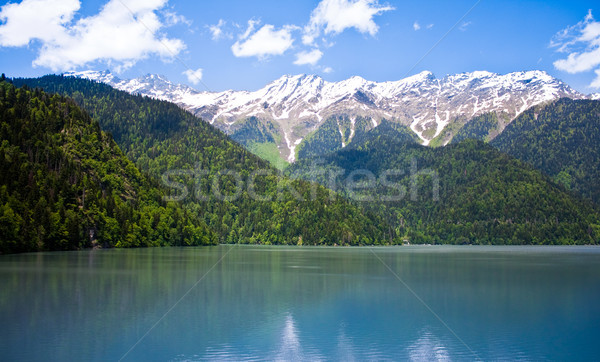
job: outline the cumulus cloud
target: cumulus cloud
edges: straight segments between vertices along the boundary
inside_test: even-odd
[[[594,19],[590,9],[584,20],[557,33],[551,41],[550,47],[556,48],[557,52],[568,54],[566,58],[560,59],[553,63],[556,69],[567,72],[571,74],[587,72],[595,69],[596,78],[589,86],[595,88],[600,88],[600,23]]]
[[[374,36],[378,31],[378,26],[373,19],[375,16],[394,9],[393,7],[386,5],[380,5],[377,0],[322,0],[313,11],[308,25],[304,29],[303,43],[307,45],[312,45],[317,37],[323,33],[329,35],[335,35],[340,33],[349,28],[354,28],[360,32]]]
[[[178,13],[170,11],[166,11],[164,12],[165,24],[167,26],[171,26],[180,24],[184,24],[188,26],[192,26],[192,21],[186,18],[185,16],[177,14]]]
[[[251,20],[248,24],[248,28],[244,34],[231,47],[233,54],[237,57],[258,57],[260,60],[273,55],[283,55],[288,49],[292,47],[294,41],[291,33],[298,27],[287,25],[277,31],[273,25],[267,24],[263,26],[255,32],[255,28],[259,25],[259,21]]]
[[[189,82],[195,85],[199,84],[201,82],[203,75],[203,69],[199,68],[195,70],[189,69],[182,73],[182,74],[186,76]]]
[[[324,73],[328,74],[333,72],[333,69],[330,67],[325,67],[323,70]]]
[[[297,29],[302,35],[302,41],[304,49],[297,49],[294,65],[316,65],[324,54],[319,48],[329,48],[335,44],[331,41],[331,36],[341,33],[347,29],[353,28],[362,33],[373,36],[377,34],[379,27],[374,21],[374,17],[395,8],[387,5],[381,5],[378,0],[321,0],[312,12],[308,23],[302,28],[292,25],[286,25],[278,29],[274,25],[268,24],[261,26],[260,21],[253,19],[249,21],[245,31],[231,47],[233,54],[237,57],[256,57],[263,60],[270,56],[283,55],[288,49],[293,48]],[[214,39],[221,36],[223,22],[219,21],[211,30]],[[320,41],[319,45],[315,44],[315,39],[319,37]],[[233,25],[242,31],[241,27],[234,23]]]
[[[0,27],[0,46],[7,47],[19,47],[26,46],[33,40],[39,40],[43,42],[53,42],[64,41],[67,36],[64,25],[70,23],[74,15],[80,8],[80,4],[79,0],[25,0],[20,3],[10,3],[0,8],[0,20],[3,24]]]
[[[296,59],[294,62],[295,65],[308,65],[306,64],[315,65],[320,60],[323,55],[323,52],[318,49],[315,49],[311,51],[303,51],[296,54]]]
[[[231,38],[231,34],[224,32],[224,28],[227,22],[220,18],[217,24],[208,26],[211,36],[214,41],[217,41],[224,38]]]
[[[171,59],[186,48],[182,40],[170,38],[158,32],[165,27],[164,23],[184,21],[173,13],[165,13],[164,20],[156,12],[164,8],[168,0],[110,0],[102,8],[98,14],[73,21],[74,16],[81,6],[79,0],[24,0],[20,3],[4,5],[0,11],[0,46],[26,46],[35,41],[40,41],[38,57],[34,60],[33,65],[50,68],[54,71],[62,71],[77,68],[96,61],[102,61],[113,67],[117,71],[130,67],[138,61],[147,58],[151,55],[156,55],[166,60]]]

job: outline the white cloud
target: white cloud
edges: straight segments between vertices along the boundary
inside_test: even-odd
[[[600,48],[595,48],[597,49],[581,52],[574,52],[568,55],[569,56],[565,59],[558,60],[554,62],[554,66],[559,70],[567,72],[571,74],[579,73],[588,71],[592,70],[597,67],[600,63]]]
[[[323,69],[323,73],[328,74],[333,72],[333,69],[331,67],[327,67]]]
[[[296,59],[294,62],[295,65],[308,65],[306,64],[315,65],[320,60],[323,55],[323,52],[318,49],[315,49],[311,51],[303,51],[296,54]]]
[[[240,36],[240,40],[241,38],[242,40],[248,38],[258,25],[260,25],[260,20],[258,20],[252,19],[248,21],[248,26],[244,34]],[[237,26],[240,27],[241,29],[241,26]]]
[[[473,23],[471,22],[464,22],[459,26],[459,30],[464,32],[465,31],[469,28],[468,27]]]
[[[553,63],[556,69],[572,74],[586,72],[595,70],[596,78],[589,86],[595,88],[600,88],[600,22],[595,21],[590,10],[584,20],[557,33],[551,41],[550,46],[557,49],[557,52],[568,54],[566,58],[557,60]]]
[[[167,26],[171,26],[180,24],[184,24],[188,26],[192,26],[192,21],[188,19],[184,16],[171,11],[165,11],[163,15],[166,21],[165,24]]]
[[[418,31],[424,28],[423,27],[418,21],[417,21],[416,20],[413,24],[413,27],[414,31]],[[429,24],[425,26],[425,29],[429,30],[433,28],[434,26],[434,24]]]
[[[189,82],[195,85],[199,84],[201,82],[203,75],[203,69],[199,68],[195,70],[189,69],[182,73],[186,76]]]
[[[262,26],[258,31],[253,31],[259,22],[251,19],[248,28],[238,41],[233,44],[231,48],[233,53],[237,57],[256,57],[263,59],[272,55],[283,55],[293,44],[292,31],[298,28],[294,26],[287,25],[276,31],[274,26],[269,24]]]
[[[73,21],[73,16],[81,6],[79,0],[24,0],[18,4],[10,4],[1,8],[0,19],[5,23],[0,26],[0,46],[26,46],[36,39],[41,42],[38,56],[32,65],[50,68],[54,71],[61,71],[80,67],[92,62],[101,61],[115,68],[117,72],[131,66],[140,60],[155,54],[165,60],[171,59],[185,49],[185,45],[181,40],[169,38],[158,33],[165,26],[156,12],[164,7],[168,0],[111,0],[105,4],[98,14]],[[165,22],[169,23],[183,21],[175,15],[167,13]]]
[[[322,33],[335,35],[340,33],[349,28],[354,28],[362,33],[367,33],[373,36],[378,32],[378,25],[373,21],[374,16],[379,15],[383,12],[393,10],[393,7],[385,5],[380,5],[377,0],[322,0],[313,11],[308,25],[304,29],[303,43],[307,45],[312,45],[317,37]]]
[[[224,32],[224,28],[227,22],[222,19],[220,19],[217,24],[208,26],[211,36],[214,41],[217,41],[224,38],[232,38],[231,34]]]
[[[596,71],[595,69],[596,79],[591,83],[590,87],[595,88],[600,88],[600,69],[597,69]]]
[[[3,24],[0,27],[0,46],[7,47],[19,47],[26,46],[33,40],[39,40],[43,42],[54,42],[64,40],[67,36],[64,25],[70,23],[74,15],[80,8],[80,4],[79,0],[25,0],[20,3],[10,3],[0,8],[0,20]]]
[[[550,47],[558,48],[556,51],[564,53],[571,52],[571,48],[581,41],[588,41],[598,37],[600,31],[597,24],[594,20],[591,10],[589,10],[584,20],[557,33],[550,42]]]

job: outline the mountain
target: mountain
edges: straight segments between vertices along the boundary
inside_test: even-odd
[[[456,144],[466,139],[476,139],[481,141],[488,142],[492,140],[500,134],[502,123],[499,118],[497,113],[493,112],[489,112],[475,117],[457,131],[450,143]]]
[[[276,169],[241,146],[224,133],[174,104],[117,90],[108,85],[74,77],[47,76],[33,79],[12,79],[16,85],[42,89],[71,97],[97,121],[104,130],[111,133],[117,143],[125,153],[140,169],[156,179],[161,179],[169,188],[169,196],[179,199],[185,210],[201,218],[217,235],[220,243],[315,244],[319,245],[341,243],[355,245],[382,243],[382,231],[387,225],[375,215],[318,185],[304,181],[287,179]]]
[[[568,188],[600,204],[600,101],[563,99],[549,104],[532,108],[523,113],[516,119],[495,139],[490,143],[496,148],[530,164],[553,178],[556,182],[560,182]]]
[[[110,135],[101,131],[98,123],[94,121],[70,99],[36,90],[18,89],[3,79],[0,82],[0,237],[0,253],[9,253],[54,250],[72,250],[94,246],[111,247],[157,246],[162,245],[202,245],[215,244],[218,237],[195,215],[175,204],[163,202],[167,190],[139,171],[134,164],[125,157]]]
[[[469,140],[439,148],[425,147],[409,140],[387,124],[370,131],[362,140],[334,153],[320,157],[301,160],[290,166],[286,172],[293,176],[322,183],[353,199],[361,200],[367,208],[379,214],[391,226],[386,236],[397,243],[404,240],[415,243],[492,244],[597,244],[600,240],[600,214],[592,203],[573,194],[530,166],[503,153],[482,141]]]
[[[338,82],[328,82],[315,75],[284,76],[256,91],[200,92],[183,85],[175,85],[162,76],[150,75],[131,80],[122,80],[107,72],[87,72],[65,74],[107,83],[126,92],[140,94],[175,103],[197,115],[229,134],[233,134],[252,116],[276,126],[273,133],[280,156],[289,162],[296,161],[298,149],[308,147],[305,141],[329,120],[344,118],[349,120],[348,132],[355,132],[354,125],[358,117],[368,120],[368,127],[373,128],[384,119],[410,127],[424,145],[441,145],[449,143],[455,133],[472,118],[490,112],[498,113],[500,131],[517,116],[530,107],[564,97],[579,99],[585,97],[562,82],[541,71],[518,72],[502,75],[486,72],[463,73],[438,79],[430,72],[424,72],[398,81],[377,83],[357,77]],[[343,140],[338,146],[344,147],[348,140]],[[347,132],[340,128],[341,133]]]
[[[197,215],[217,237],[218,242],[289,244],[327,244],[366,245],[409,241],[420,243],[543,244],[597,244],[600,236],[600,216],[596,207],[530,166],[505,154],[482,142],[469,140],[439,148],[423,147],[410,127],[383,119],[375,129],[368,129],[368,118],[330,117],[326,127],[331,136],[337,135],[347,146],[323,157],[308,154],[285,171],[303,180],[286,178],[267,163],[255,156],[217,129],[174,104],[117,90],[105,84],[72,77],[49,76],[36,79],[12,79],[16,85],[40,88],[70,96],[107,130],[140,170],[155,178],[162,177],[169,187],[171,196],[179,196],[186,187],[190,196],[181,201],[181,210],[188,215]],[[237,137],[243,142],[276,143],[271,131],[278,125],[251,116],[237,128]],[[311,145],[308,150],[326,146],[327,137],[307,138]],[[494,122],[487,119],[480,122],[482,126],[472,132],[483,134]],[[304,180],[313,180],[334,189],[333,192]],[[4,210],[3,221],[12,218],[11,213]],[[105,163],[95,163],[93,169],[103,169]],[[25,148],[28,158],[37,155]],[[117,172],[128,176],[126,168]],[[30,117],[38,113],[27,110]],[[49,115],[63,114],[52,110]],[[38,195],[28,198],[37,201]]]

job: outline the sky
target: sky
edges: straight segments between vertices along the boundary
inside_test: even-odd
[[[394,81],[428,70],[440,78],[446,75],[483,70],[503,74],[520,71],[543,70],[584,93],[600,92],[600,19],[600,4],[594,1],[472,0],[437,1],[331,0],[217,0],[28,0],[5,2],[0,1],[0,71],[10,77],[29,77],[75,70],[109,70],[121,78],[133,78],[147,74],[162,74],[177,83],[184,83],[203,91],[256,90],[286,74],[316,74],[328,81],[340,81],[356,75],[374,81]]]

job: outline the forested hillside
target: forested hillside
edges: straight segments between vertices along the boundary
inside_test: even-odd
[[[365,200],[365,204],[383,216],[393,228],[387,234],[391,240],[424,243],[524,244],[597,244],[600,234],[600,217],[597,210],[588,202],[575,196],[534,169],[480,141],[469,140],[442,148],[431,148],[401,141],[402,136],[389,130],[375,129],[360,143],[321,158],[300,161],[287,170],[292,175],[328,184],[331,174],[339,174],[337,187],[348,196]],[[348,176],[355,170],[365,170],[352,176],[362,181],[364,188],[358,187],[348,188]],[[368,174],[363,171],[369,171],[378,178],[367,188]]]
[[[99,122],[103,130],[110,132],[129,158],[142,170],[159,179],[168,171],[175,173],[175,181],[186,184],[190,193],[183,201],[187,210],[200,217],[217,233],[220,242],[241,243],[301,244],[371,244],[381,242],[386,223],[343,198],[333,195],[323,187],[297,180],[293,181],[281,176],[278,170],[245,149],[220,131],[171,103],[128,94],[103,84],[71,77],[47,76],[36,79],[13,79],[16,85],[27,85],[70,96]],[[254,177],[257,186],[251,190],[248,186]],[[171,187],[173,195],[180,195],[179,189]]]
[[[476,117],[471,120],[460,129],[452,139],[450,143],[456,144],[466,139],[474,139],[487,142],[490,141],[499,134],[500,123],[496,112],[488,113]]]
[[[574,170],[561,168],[558,173],[546,172],[556,181],[484,143],[470,140],[437,149],[420,146],[415,136],[407,129],[385,121],[370,132],[366,120],[330,119],[328,127],[323,127],[298,150],[307,158],[292,165],[288,172],[300,178],[291,181],[267,162],[255,156],[220,131],[173,104],[140,96],[133,96],[102,84],[70,77],[49,76],[37,79],[14,79],[15,84],[36,87],[70,96],[96,119],[102,128],[111,134],[138,168],[156,180],[163,179],[169,186],[169,196],[181,195],[185,186],[189,192],[181,201],[186,213],[196,215],[215,233],[219,242],[283,244],[331,244],[364,245],[410,241],[422,243],[541,244],[596,244],[600,233],[600,219],[596,207],[568,190],[581,191],[583,182],[592,172],[582,165],[594,165],[594,114],[598,114],[593,103],[557,102],[558,110],[535,109],[527,112],[505,131],[511,140],[519,135],[510,129],[533,120],[556,119],[555,114],[566,114],[568,120],[554,137],[550,129],[536,131],[553,123],[549,121],[521,127],[520,132],[546,132],[555,143],[566,142],[560,153],[546,159],[559,159],[559,164],[584,167]],[[239,129],[236,138],[243,142],[261,132],[261,145],[278,143],[268,123],[255,127],[258,119],[249,119],[248,127]],[[489,114],[463,130],[464,136],[488,139],[498,122]],[[542,145],[535,152],[545,152],[552,142],[528,139],[506,142],[511,145]],[[369,170],[379,179],[369,186],[366,173],[354,173],[352,177],[360,182],[348,189],[347,176],[357,170]],[[585,154],[579,149],[574,162],[565,155],[580,143],[584,146]],[[300,179],[313,180],[337,190],[335,194]],[[524,160],[543,170],[546,160],[539,164],[522,156]],[[308,157],[313,154],[327,153],[332,147],[338,151],[319,157]],[[502,145],[503,134],[493,145]]]
[[[18,89],[3,79],[0,83],[0,237],[0,253],[52,250],[71,250],[94,246],[117,247],[172,245],[204,245],[217,243],[217,237],[199,218],[175,204],[168,204],[161,200],[166,191],[142,173],[122,153],[110,135],[101,131],[98,123],[94,121],[71,100],[64,97],[26,88]]]
[[[347,117],[333,117],[324,122],[317,130],[307,136],[299,145],[297,149],[298,159],[305,159],[318,156],[322,156],[342,149],[352,144],[360,143],[369,132],[374,129],[379,129],[379,131],[390,130],[396,130],[395,134],[400,136],[399,141],[418,142],[419,140],[416,134],[406,126],[383,119],[377,127],[374,127],[372,119],[358,116],[351,119]]]
[[[582,100],[573,100],[565,98],[548,105],[529,109],[512,122],[491,144],[500,150],[528,163],[552,177],[555,181],[595,202],[600,204],[600,101]]]

